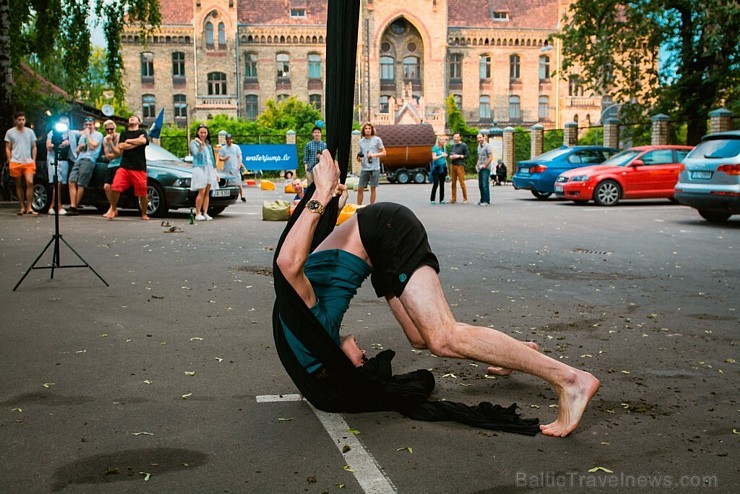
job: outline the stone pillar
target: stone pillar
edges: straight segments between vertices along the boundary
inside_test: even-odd
[[[502,153],[503,155],[502,159],[507,166],[507,169],[510,174],[514,173],[515,165],[515,142],[514,133],[515,129],[512,127],[507,127],[503,129],[503,149]],[[494,170],[495,168],[495,162],[498,160],[494,160]]]
[[[604,122],[603,131],[603,138],[604,146],[616,149],[619,149],[619,119],[613,117],[608,119]]]
[[[658,114],[651,118],[652,122],[651,145],[666,145],[670,144],[669,140],[669,127],[670,117],[664,114]]]
[[[710,122],[710,133],[722,132],[732,130],[732,119],[733,115],[732,112],[724,108],[720,108],[709,112]]]
[[[530,157],[533,158],[542,154],[544,147],[544,126],[540,124],[536,124],[531,127],[530,137],[531,143]]]
[[[286,133],[286,144],[289,144],[296,145],[296,132],[292,130],[288,130]],[[297,171],[293,169],[293,178],[297,178]],[[297,156],[300,158],[301,154],[297,152]],[[298,164],[295,165],[298,166]]]
[[[578,135],[578,124],[575,122],[567,122],[564,127],[564,146],[568,147],[572,147],[577,145]]]
[[[352,130],[351,149],[349,158],[350,164],[350,170],[352,174],[359,176],[361,169],[361,163],[357,161],[356,157],[359,152],[359,144],[361,133],[359,130]]]

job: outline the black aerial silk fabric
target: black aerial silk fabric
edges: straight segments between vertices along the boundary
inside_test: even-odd
[[[356,368],[332,340],[279,270],[276,262],[285,238],[314,192],[314,185],[311,185],[289,221],[278,243],[273,262],[274,283],[276,296],[273,312],[273,331],[276,349],[282,364],[301,393],[315,407],[324,411],[353,413],[379,411],[396,411],[412,419],[428,421],[454,421],[481,428],[534,435],[539,431],[538,419],[522,419],[516,412],[516,403],[506,408],[484,402],[474,406],[445,401],[428,401],[435,384],[431,371],[421,370],[397,376],[392,375],[391,363],[394,353],[389,349],[371,359],[361,368]],[[355,63],[360,0],[328,0],[327,45],[326,119],[328,148],[340,163],[341,179],[343,184],[348,170],[353,107]],[[309,375],[299,362],[288,345],[280,320],[281,318],[308,350],[322,362],[326,377],[320,379]],[[338,215],[338,198],[327,204],[325,213],[319,222],[311,246],[312,251],[334,229]]]

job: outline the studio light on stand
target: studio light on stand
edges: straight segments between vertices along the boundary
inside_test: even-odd
[[[60,149],[62,144],[69,129],[67,124],[60,120],[54,124],[51,135],[51,140],[53,147],[54,165],[53,188],[56,205],[54,203],[54,233],[49,241],[12,290],[15,291],[32,270],[39,269],[50,269],[50,279],[54,279],[54,273],[55,269],[69,268],[89,268],[107,287],[109,285],[72,246],[64,239],[60,233],[59,224],[59,211],[61,202],[60,191],[58,188],[59,172],[59,167],[62,156]],[[60,241],[64,243],[77,257],[83,264],[65,265],[61,265],[60,256]],[[35,266],[44,254],[53,244],[52,261],[51,265],[43,266]]]

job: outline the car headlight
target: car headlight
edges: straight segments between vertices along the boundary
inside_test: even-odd
[[[173,185],[176,187],[180,187],[189,188],[191,184],[191,178],[180,178],[175,181]]]
[[[574,176],[570,178],[570,181],[575,182],[584,182],[588,181],[590,177],[587,175],[577,175],[579,176]]]

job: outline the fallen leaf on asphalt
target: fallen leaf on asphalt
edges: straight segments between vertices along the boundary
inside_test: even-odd
[[[152,436],[155,434],[148,432],[144,432],[145,431],[141,432],[135,432],[131,434],[137,436],[143,435]]]
[[[355,435],[359,435],[360,433],[360,431],[356,429],[352,428],[351,428],[346,431],[348,432]]]
[[[442,376],[443,378],[448,377],[452,378],[457,379],[457,376],[455,374],[451,373],[447,373]]]
[[[740,434],[740,430],[739,432],[738,429],[733,429],[733,434]]]
[[[614,472],[604,467],[598,466],[597,466],[588,470],[589,473],[594,473],[598,471],[602,471],[606,473],[612,474]]]
[[[88,351],[85,349],[81,350],[79,350],[74,353],[80,354],[78,353],[85,353]]]
[[[181,397],[183,400],[188,399],[191,395],[192,397],[192,393],[188,393],[181,396]]]
[[[190,341],[201,341],[204,339],[201,337],[194,337],[190,338]]]
[[[146,384],[152,384],[152,381],[148,380],[147,380],[142,381]]]
[[[539,405],[533,404],[529,404],[530,408],[539,409],[540,407]]]
[[[139,472],[139,474],[144,476],[144,481],[149,481],[150,478],[152,474],[151,473],[143,472]]]
[[[45,388],[49,388],[54,385],[56,384],[52,382],[46,382],[48,383],[43,383],[43,387]]]
[[[621,372],[624,374],[628,374],[632,373],[630,371],[622,370]]]
[[[351,450],[351,448],[350,446],[345,444],[342,449],[342,453],[345,454]]]
[[[195,371],[185,371],[184,374],[190,376],[194,376],[196,374]]]
[[[341,483],[337,484],[335,484],[339,489],[343,489],[345,486],[345,484]]]
[[[293,418],[283,418],[279,417],[277,420],[279,421],[277,422],[288,422],[293,420]]]
[[[591,358],[594,356],[590,354],[584,354],[580,356],[582,357],[581,358]]]
[[[408,451],[409,453],[413,453],[413,451],[411,447],[403,447],[401,448],[397,448],[396,452],[397,451]]]
[[[344,465],[343,468],[345,471],[349,472],[354,473],[354,470],[348,465]]]
[[[11,410],[13,411],[22,412],[22,409],[20,408],[12,408]]]
[[[734,359],[729,358],[724,360],[725,363],[736,363],[736,360]]]
[[[222,362],[223,360],[223,358],[216,357],[215,360],[219,361],[217,362]]]

